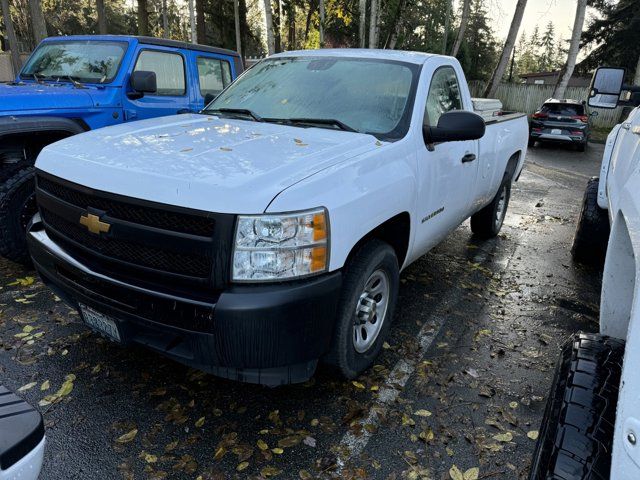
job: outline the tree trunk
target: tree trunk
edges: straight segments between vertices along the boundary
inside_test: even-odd
[[[33,32],[35,42],[38,43],[48,36],[47,31],[46,24],[42,10],[40,0],[29,0],[29,4],[31,16],[31,21]]]
[[[359,0],[359,44],[360,48],[366,48],[366,14],[367,0]]]
[[[205,17],[205,13],[204,0],[195,0],[196,14],[196,22],[197,42],[200,44],[206,44],[206,34]]]
[[[242,58],[241,37],[240,23],[239,6],[239,0],[233,0],[234,4],[234,14],[235,32],[236,46],[236,50]]]
[[[446,55],[448,38],[449,29],[451,12],[452,6],[452,0],[447,0],[447,4],[445,16],[445,22],[444,27],[443,38],[442,55]]]
[[[566,61],[558,78],[553,94],[553,98],[564,98],[567,86],[574,70],[579,49],[581,36],[584,22],[587,4],[587,0],[578,0],[570,45]]]
[[[98,22],[98,30],[101,35],[107,34],[107,24],[106,20],[105,11],[104,0],[96,0],[96,6]]]
[[[370,14],[369,37],[369,48],[372,49],[377,47],[376,36],[377,19],[378,9],[378,0],[371,0],[370,7]]]
[[[240,23],[241,41],[241,45],[247,45],[247,11],[246,0],[239,0],[239,9]],[[242,57],[244,63],[245,53],[243,50]]]
[[[469,18],[471,4],[471,0],[464,0],[462,14],[460,24],[454,44],[451,51],[451,56],[456,56],[459,50],[462,43]]]
[[[403,24],[403,11],[407,0],[399,0],[397,10],[394,19],[394,25],[390,36],[388,42],[385,42],[384,48],[395,49],[396,44],[400,29]]]
[[[137,0],[137,4],[138,30],[139,35],[144,36],[149,36],[148,15],[147,0]]]
[[[272,11],[271,4],[271,0],[264,0],[265,14],[265,28],[267,40],[268,55],[273,55],[275,52],[275,43],[273,25]]]
[[[281,26],[281,9],[280,0],[275,0],[275,8],[272,15],[272,20],[274,36],[274,44],[275,52],[278,53],[282,51]]]
[[[522,20],[527,1],[528,0],[518,0],[505,44],[499,61],[485,90],[484,95],[485,98],[494,96],[505,72],[508,63],[517,38],[517,36]]]
[[[287,43],[287,48],[290,50],[294,50],[297,48],[296,35],[296,7],[294,2],[290,0],[287,6],[287,22],[288,26]]]
[[[638,61],[636,67],[634,79],[633,84],[637,86],[640,86],[640,58],[639,56]]]
[[[18,74],[21,68],[21,61],[19,49],[15,32],[11,18],[10,13],[8,0],[0,0],[0,4],[3,15],[3,19],[10,51],[14,77]]]
[[[320,48],[324,48],[324,42],[325,44],[324,35],[324,29],[325,13],[325,9],[324,0],[319,0],[319,15],[320,19],[319,28],[319,38]]]
[[[189,17],[190,27],[190,33],[191,43],[196,44],[197,42],[196,22],[194,4],[194,0],[188,0]]]
[[[168,17],[167,6],[167,0],[162,0],[162,11],[163,33],[163,38],[169,38],[170,34],[169,29]]]

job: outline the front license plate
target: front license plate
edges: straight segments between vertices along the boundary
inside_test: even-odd
[[[111,318],[110,317],[84,305],[79,305],[84,322],[94,329],[104,334],[111,339],[118,342],[121,342],[121,338],[119,332],[116,321]]]
[[[551,132],[551,134],[556,135],[560,135],[562,133],[561,129],[552,129]]]

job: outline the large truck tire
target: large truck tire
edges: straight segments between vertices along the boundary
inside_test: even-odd
[[[574,260],[580,263],[591,265],[600,266],[604,264],[610,230],[609,219],[606,211],[600,208],[597,202],[599,181],[598,177],[593,177],[588,182],[584,195],[582,207],[578,221],[571,251]]]
[[[503,178],[502,182],[494,198],[491,203],[471,216],[471,230],[478,238],[487,239],[495,237],[499,234],[502,227],[508,207],[510,198],[512,183],[511,175],[506,173]]]
[[[26,229],[30,220],[37,211],[35,199],[35,176],[33,166],[20,171],[0,185],[0,255],[12,261],[26,264],[30,263],[26,240]]]
[[[624,341],[596,334],[579,333],[572,337],[564,346],[557,366],[542,422],[530,472],[530,480],[609,480],[617,399],[623,361]]]

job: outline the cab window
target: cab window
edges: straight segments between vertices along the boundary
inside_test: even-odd
[[[135,66],[134,71],[151,71],[156,74],[157,84],[157,90],[156,95],[167,96],[183,96],[186,92],[186,87],[184,61],[183,57],[178,54],[167,52],[148,50],[144,50],[140,53]]]
[[[430,86],[425,108],[424,125],[436,126],[441,115],[452,110],[462,110],[462,105],[461,94],[457,77],[453,67],[442,67],[434,73]]]
[[[209,94],[216,96],[228,85],[231,83],[231,70],[229,62],[215,58],[197,57],[197,66],[199,78],[200,92],[203,97]]]

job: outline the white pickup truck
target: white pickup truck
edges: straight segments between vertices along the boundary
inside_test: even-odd
[[[33,261],[44,282],[80,311],[84,322],[118,342],[142,344],[182,362],[227,378],[270,385],[304,381],[312,376],[320,359],[348,378],[354,378],[372,364],[388,334],[398,294],[400,271],[424,254],[470,216],[473,233],[486,238],[498,235],[507,209],[512,184],[522,171],[529,129],[524,114],[495,115],[486,121],[475,113],[461,66],[454,58],[408,52],[365,50],[324,50],[281,53],[259,62],[199,113],[168,117],[88,132],[45,147],[36,163],[38,214],[30,225],[28,240]]]
[[[592,82],[589,106],[603,108],[614,108],[619,105],[635,107],[624,122],[613,129],[607,140],[599,178],[589,181],[576,231],[572,252],[578,262],[604,264],[600,312],[600,334],[578,333],[564,346],[556,371],[540,433],[531,471],[531,480],[554,478],[569,480],[595,479],[636,480],[640,478],[640,377],[637,370],[640,360],[640,86],[624,85],[625,70],[618,68],[599,68]]]

